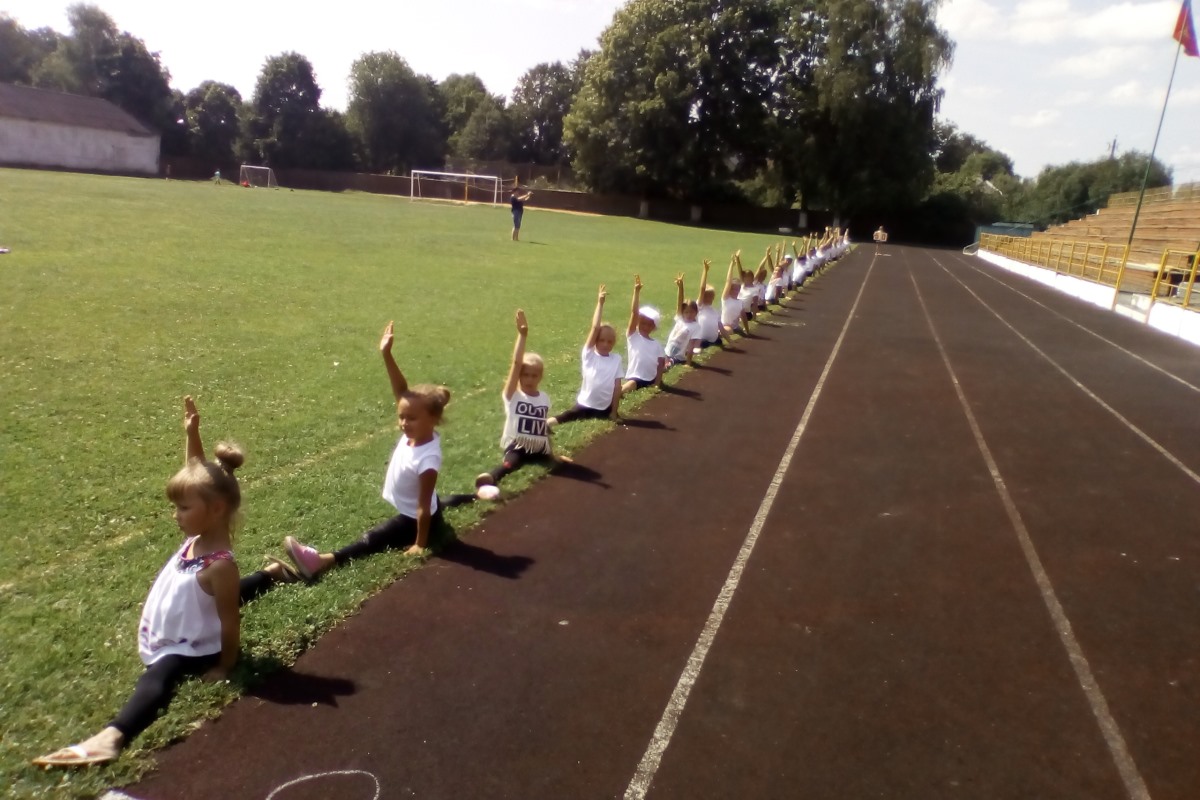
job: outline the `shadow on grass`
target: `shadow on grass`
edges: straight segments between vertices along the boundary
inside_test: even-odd
[[[319,704],[334,707],[338,706],[337,698],[354,694],[357,687],[352,680],[304,673],[283,666],[279,660],[273,657],[260,658],[250,657],[254,671],[260,674],[271,673],[263,681],[247,689],[246,695],[281,705],[308,705]]]
[[[457,539],[447,544],[436,553],[435,558],[468,567],[472,569],[512,580],[518,579],[522,573],[535,563],[534,559],[521,555],[503,555],[461,539]]]

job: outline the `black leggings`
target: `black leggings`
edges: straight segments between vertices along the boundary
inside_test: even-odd
[[[573,407],[555,417],[558,424],[562,424],[581,419],[602,419],[611,416],[611,408],[601,409],[597,409],[577,404]]]
[[[416,542],[417,522],[415,518],[402,515],[396,515],[364,533],[359,539],[333,552],[335,563],[341,565],[351,560],[393,549],[407,548]],[[430,522],[431,537],[442,521],[442,509],[459,505],[475,500],[475,496],[470,494],[457,494],[439,498],[438,510],[433,515]]]
[[[494,482],[498,483],[503,477],[514,472],[526,464],[546,463],[552,461],[551,455],[546,453],[531,453],[514,445],[507,448],[504,453],[501,465],[488,472]]]

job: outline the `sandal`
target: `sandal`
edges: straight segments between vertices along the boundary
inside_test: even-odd
[[[277,566],[280,571],[280,575],[274,578],[275,582],[283,584],[293,583],[302,581],[307,582],[291,564],[272,556],[267,555],[263,557],[268,566]]]
[[[87,766],[108,763],[117,759],[119,753],[90,753],[81,745],[75,744],[32,760],[32,765],[47,767]]]

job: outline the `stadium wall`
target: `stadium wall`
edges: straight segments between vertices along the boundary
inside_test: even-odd
[[[5,117],[0,117],[0,162],[8,166],[32,167],[140,175],[155,175],[159,173],[160,136],[139,136],[121,132],[78,127],[57,123]]]

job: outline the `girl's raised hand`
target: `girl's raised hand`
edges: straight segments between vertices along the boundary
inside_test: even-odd
[[[380,342],[379,347],[381,353],[390,353],[393,345],[394,337],[394,326],[393,321],[389,321],[383,332]]]
[[[190,395],[184,397],[184,423],[185,431],[190,434],[194,434],[199,430],[200,416],[193,399]]]
[[[677,287],[682,285],[684,280],[684,273],[678,273],[675,278],[674,282]]]
[[[639,274],[635,274],[634,279],[634,289],[640,291],[643,287],[641,279]]]
[[[601,302],[605,300],[607,293],[605,284],[601,284],[599,287],[597,299]]]
[[[521,309],[517,309],[515,316],[515,323],[519,334],[526,335],[528,331],[528,326],[526,317],[524,311]]]

